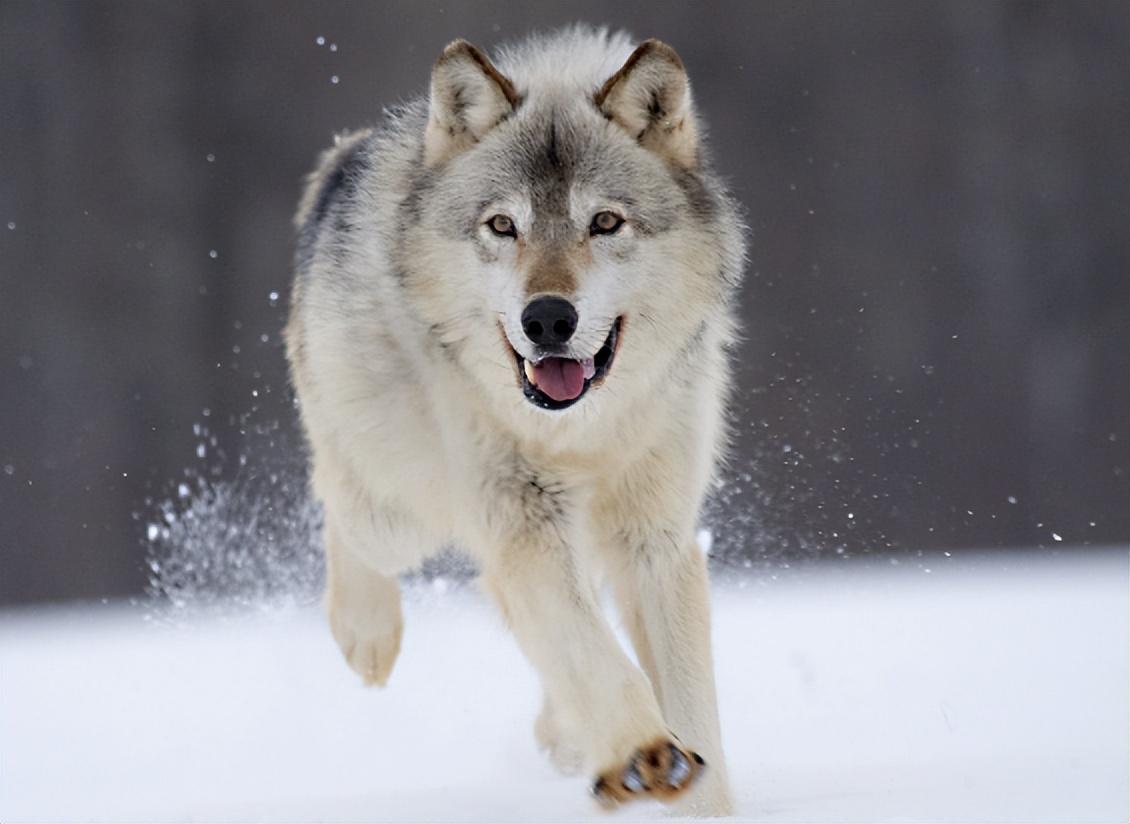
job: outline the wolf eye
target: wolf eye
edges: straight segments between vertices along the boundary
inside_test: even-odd
[[[500,214],[492,216],[487,222],[487,225],[495,235],[516,238],[517,234],[516,228],[511,218],[505,215]]]
[[[593,218],[590,227],[590,235],[594,236],[599,235],[614,234],[620,229],[624,222],[623,218],[613,212],[605,210],[597,213]]]

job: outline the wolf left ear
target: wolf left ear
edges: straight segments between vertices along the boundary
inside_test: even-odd
[[[499,72],[482,51],[465,40],[456,40],[447,46],[433,68],[430,90],[429,116],[424,139],[424,163],[430,167],[443,162],[472,146],[519,104],[520,98],[511,81]]]
[[[644,147],[680,166],[688,168],[695,166],[698,158],[698,140],[687,75],[681,59],[672,47],[656,39],[650,39],[640,44],[624,64],[594,95],[594,102],[604,115],[622,127]]]

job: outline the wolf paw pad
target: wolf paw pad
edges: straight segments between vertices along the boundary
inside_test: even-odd
[[[649,797],[665,802],[675,799],[695,783],[707,765],[699,754],[685,750],[670,740],[662,739],[636,751],[625,766],[607,771],[598,776],[592,787],[592,794],[601,805],[610,809],[633,799]]]

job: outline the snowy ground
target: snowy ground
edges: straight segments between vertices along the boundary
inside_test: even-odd
[[[583,779],[558,777],[536,751],[530,731],[539,700],[535,680],[498,621],[473,592],[428,589],[410,597],[403,654],[386,691],[365,690],[346,668],[316,611],[188,619],[176,627],[145,620],[145,609],[120,606],[0,613],[0,820],[102,821],[607,821],[590,805]],[[916,565],[848,561],[724,583],[715,590],[716,642],[724,733],[742,821],[1127,821],[1130,787],[1128,755],[1128,562],[1126,549],[1102,551],[1064,550],[1058,558],[1015,553],[950,557],[927,573]],[[640,805],[612,818],[623,821],[659,817],[659,807]]]

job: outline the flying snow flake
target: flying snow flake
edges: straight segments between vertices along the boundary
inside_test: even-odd
[[[196,452],[197,458],[204,458],[206,454],[206,447],[204,443],[197,444]]]
[[[214,154],[212,153],[208,153],[205,158],[208,163],[214,163],[216,158]]]
[[[709,529],[703,528],[696,531],[696,541],[703,554],[709,555],[713,546],[713,532]]]
[[[16,228],[16,223],[13,221],[9,221],[7,224],[7,228],[10,230],[15,230]]]
[[[315,41],[318,46],[324,46],[326,41],[324,36],[320,35],[316,37]]]
[[[1017,497],[1013,495],[1009,495],[1007,498],[1008,504],[1014,505],[1018,503]]]
[[[208,254],[211,259],[215,259],[218,258],[218,254],[217,250],[213,249],[211,249]]]
[[[160,533],[160,527],[156,524],[151,523],[147,527],[147,539],[150,541],[155,541]]]
[[[183,499],[188,498],[190,494],[190,490],[187,484],[182,483],[178,485],[177,492],[179,498]]]
[[[337,44],[335,43],[331,43],[328,49],[332,52],[337,52],[338,48]]]
[[[1051,535],[1054,541],[1058,542],[1062,542],[1063,540],[1062,536],[1054,532]]]
[[[340,79],[337,75],[332,75],[330,79],[331,84],[335,85],[339,83]]]
[[[14,474],[15,468],[13,464],[6,464],[4,467],[4,473],[10,476]]]

